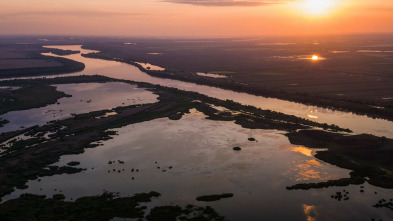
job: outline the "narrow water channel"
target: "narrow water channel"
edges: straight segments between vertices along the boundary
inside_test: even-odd
[[[268,109],[290,115],[294,115],[302,118],[306,118],[320,123],[335,124],[345,128],[349,128],[356,133],[366,133],[393,138],[393,122],[381,119],[376,119],[347,112],[337,111],[329,109],[306,105],[294,102],[242,93],[232,91],[209,86],[162,78],[153,77],[145,73],[134,66],[116,61],[112,61],[82,57],[82,54],[95,53],[99,51],[82,49],[80,45],[53,45],[44,47],[68,50],[78,50],[82,53],[64,56],[59,56],[81,62],[85,64],[85,68],[83,71],[70,74],[60,75],[63,76],[89,75],[102,75],[113,78],[158,84],[164,86],[176,88],[183,90],[197,92],[212,97],[224,100],[229,99],[245,105],[250,105],[264,109]],[[47,52],[46,56],[57,56]],[[58,77],[59,75],[54,76],[45,76],[48,77]]]

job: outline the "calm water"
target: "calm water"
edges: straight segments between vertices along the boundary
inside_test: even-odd
[[[193,111],[179,120],[159,119],[131,125],[118,129],[119,135],[114,139],[103,142],[103,146],[86,150],[84,154],[63,156],[57,165],[65,165],[72,160],[82,162],[78,167],[88,169],[81,173],[70,175],[58,175],[28,182],[29,189],[18,190],[3,199],[17,198],[21,193],[45,194],[49,197],[61,191],[69,200],[83,196],[100,194],[104,190],[118,192],[123,196],[154,190],[161,193],[162,197],[154,201],[152,205],[166,205],[172,203],[185,205],[189,203],[213,207],[231,220],[369,220],[373,218],[388,220],[391,211],[377,209],[371,206],[383,197],[393,197],[393,191],[365,185],[365,193],[360,193],[360,186],[326,188],[317,190],[309,190],[287,191],[286,186],[304,182],[317,182],[348,177],[349,171],[335,167],[314,158],[314,151],[305,147],[291,145],[288,140],[280,131],[247,129],[233,123],[207,120],[203,114]],[[194,199],[200,195],[225,193],[233,193],[235,197],[211,203],[198,202]],[[350,200],[341,202],[331,199],[331,195],[344,189],[349,192]],[[241,152],[231,150],[235,146],[243,147]],[[256,138],[257,142],[248,141],[249,136]],[[108,161],[117,161],[113,164],[108,164]],[[132,168],[140,170],[131,172]],[[118,160],[125,162],[119,165]],[[374,191],[379,192],[375,196]]]
[[[292,145],[282,131],[272,130],[259,130],[243,128],[233,122],[207,120],[203,114],[194,110],[176,122],[165,118],[130,125],[116,129],[119,133],[114,139],[100,142],[104,145],[91,149],[86,149],[83,154],[62,156],[57,165],[65,165],[72,160],[82,162],[76,167],[87,168],[83,172],[71,175],[67,174],[41,178],[27,183],[30,188],[23,190],[16,190],[2,199],[6,200],[15,198],[24,193],[44,194],[48,196],[62,192],[70,202],[78,197],[100,194],[104,191],[119,192],[122,197],[142,192],[157,191],[163,195],[148,206],[175,204],[185,205],[189,203],[205,206],[209,205],[231,220],[300,220],[313,221],[390,219],[393,213],[386,209],[377,209],[372,206],[383,198],[393,198],[393,190],[384,189],[364,184],[365,193],[360,193],[360,186],[334,187],[311,190],[286,190],[286,187],[299,183],[319,182],[349,177],[349,170],[336,167],[314,158],[315,151],[306,147]],[[85,58],[78,54],[65,57],[85,63],[86,70],[70,75],[103,75],[115,78],[146,82],[197,92],[222,99],[230,99],[246,104],[312,119],[321,122],[333,123],[360,132],[368,132],[392,137],[392,122],[373,119],[356,115],[303,105],[276,99],[265,98],[211,87],[178,81],[151,77],[133,66],[119,62]],[[148,103],[157,101],[156,95],[131,85],[120,83],[107,83],[103,84],[80,84],[56,85],[59,90],[73,95],[73,97],[60,99],[60,105],[64,111],[69,104],[68,114],[77,111],[88,112],[89,108],[81,106],[96,105],[90,110],[107,109],[136,102]],[[202,195],[226,193],[234,193],[233,198],[208,203],[195,201],[196,197]],[[340,202],[331,198],[336,192],[345,190],[349,192],[349,200]],[[58,48],[80,50],[80,46],[52,46]],[[231,150],[237,145],[243,149],[238,152]],[[248,141],[250,137],[256,138],[257,142]],[[49,105],[47,110],[53,109],[57,105]],[[82,49],[82,53],[88,53],[93,51]],[[48,121],[43,113],[44,122]],[[125,163],[120,165],[119,160]],[[114,160],[113,164],[107,163]],[[224,108],[215,107],[220,110]]]
[[[69,117],[73,114],[88,113],[88,112],[115,108],[116,107],[126,105],[152,103],[157,102],[157,96],[151,92],[144,89],[138,88],[134,85],[117,82],[112,82],[108,83],[98,83],[76,84],[69,84],[55,85],[58,90],[73,96],[59,99],[57,103],[43,107],[26,110],[9,112],[0,116],[0,118],[6,119],[11,122],[0,128],[0,132],[4,132],[8,131],[17,130],[23,127],[28,127],[36,125],[43,125],[50,121],[62,119]]]
[[[197,75],[206,77],[217,78],[227,78],[227,76],[225,75],[214,74],[208,73],[201,73],[199,72],[195,74],[197,74]]]
[[[338,125],[344,128],[349,128],[357,133],[368,133],[393,138],[393,122],[380,119],[375,119],[350,113],[338,111],[334,111],[329,109],[310,106],[278,99],[269,98],[231,91],[218,88],[190,83],[174,80],[158,78],[150,76],[131,65],[119,62],[88,58],[82,57],[80,53],[67,56],[61,56],[84,63],[87,67],[81,72],[66,75],[64,76],[75,75],[103,75],[114,78],[144,82],[182,89],[183,90],[196,92],[224,100],[228,99],[236,101],[245,105],[250,105],[264,109],[268,109],[283,113],[313,120],[318,122]],[[56,46],[46,46],[52,48],[56,48],[68,50],[79,50],[84,54],[97,52],[97,51],[82,49],[80,45],[58,45]],[[45,54],[46,55],[57,56],[52,54]]]

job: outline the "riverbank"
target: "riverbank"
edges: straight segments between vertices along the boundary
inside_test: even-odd
[[[86,67],[83,63],[59,57],[47,56],[42,55],[42,53],[52,53],[56,55],[69,55],[79,53],[79,51],[52,49],[43,48],[40,44],[7,44],[1,45],[0,54],[0,78],[9,78],[22,77],[35,76],[59,74],[69,73],[81,71]]]
[[[190,57],[184,58],[177,54],[173,54],[165,45],[160,47],[161,50],[168,50],[170,56],[165,53],[153,57],[141,52],[148,50],[145,46],[124,46],[120,47],[118,43],[111,43],[108,45],[104,45],[96,43],[87,43],[82,47],[86,49],[99,50],[99,53],[82,55],[91,58],[96,58],[123,62],[134,65],[144,72],[152,76],[162,78],[172,79],[217,87],[230,90],[261,96],[281,99],[300,103],[308,105],[314,105],[325,108],[355,113],[361,115],[366,115],[370,117],[386,119],[392,121],[393,119],[393,104],[389,97],[389,90],[381,90],[379,97],[383,96],[387,99],[378,99],[370,98],[365,95],[361,96],[357,93],[362,90],[369,91],[369,87],[376,88],[381,81],[377,81],[363,80],[358,84],[350,78],[344,80],[342,79],[355,74],[344,72],[346,76],[340,76],[340,72],[329,66],[324,65],[319,68],[317,64],[306,64],[304,60],[300,62],[298,69],[288,66],[288,70],[296,72],[295,76],[287,74],[272,76],[263,73],[258,76],[251,70],[258,69],[257,65],[250,67],[243,67],[247,70],[250,68],[250,73],[243,71],[242,75],[236,74],[242,68],[234,66],[238,63],[246,63],[245,58],[240,58],[232,53],[225,56],[228,59],[233,59],[230,64],[222,64],[222,60],[207,54],[205,55],[213,61],[219,62],[221,66],[227,67],[226,71],[221,72],[228,78],[217,78],[205,77],[198,75],[193,63],[189,61]],[[147,62],[165,68],[164,72],[146,69],[141,66],[138,62]],[[287,64],[278,65],[274,62],[264,64],[269,65],[270,69],[263,71],[270,73],[277,69],[283,72]],[[318,89],[318,85],[330,93],[321,93],[316,90],[310,92],[300,81],[307,81],[307,85],[313,85]],[[178,64],[175,65],[170,59],[186,59],[186,63],[193,67],[188,68],[184,65]],[[347,81],[357,90],[352,90],[354,95],[344,86],[339,86],[345,82],[342,81]],[[187,49],[179,48],[178,50],[188,54],[192,54],[192,49]],[[200,64],[200,71],[210,70],[202,64]],[[347,66],[343,62],[342,67],[343,71],[352,68]],[[354,54],[354,59],[364,58],[358,54]],[[211,62],[206,61],[206,66],[213,68]],[[386,74],[380,74],[375,77],[380,77],[390,77]],[[315,72],[322,72],[319,77],[314,76]],[[283,86],[274,86],[278,82],[283,82]],[[196,57],[197,62],[207,59]],[[291,79],[295,82],[292,87],[287,85],[291,85]],[[312,65],[309,69],[304,67],[308,65]],[[341,94],[344,89],[346,90],[346,94]],[[303,69],[305,73],[297,73]],[[125,50],[129,47],[133,50]],[[334,83],[330,81],[334,78]],[[376,93],[380,90],[375,89]],[[357,70],[359,67],[353,67]],[[386,82],[391,80],[387,78]],[[328,85],[324,82],[330,82]],[[112,45],[110,49],[108,47]],[[237,60],[234,57],[241,60]]]
[[[111,129],[164,117],[174,120],[181,119],[185,113],[189,113],[190,109],[195,109],[207,115],[209,119],[219,121],[233,121],[245,128],[260,129],[275,129],[289,132],[288,136],[293,144],[322,148],[327,148],[329,151],[318,151],[316,157],[329,163],[352,170],[362,177],[372,177],[368,180],[370,184],[387,188],[393,188],[392,181],[392,162],[388,160],[382,160],[378,158],[384,155],[388,157],[393,150],[392,140],[385,138],[380,138],[370,135],[349,136],[336,131],[348,131],[333,125],[320,124],[307,120],[249,106],[244,106],[231,101],[223,101],[196,93],[144,83],[117,80],[99,76],[84,76],[82,77],[72,77],[48,79],[18,80],[4,81],[1,85],[22,85],[27,83],[37,85],[71,83],[114,81],[128,82],[150,90],[159,95],[158,102],[153,104],[135,105],[120,107],[110,110],[104,110],[83,114],[76,115],[72,118],[55,121],[49,124],[0,134],[0,141],[4,142],[23,134],[32,137],[26,140],[17,140],[8,147],[2,147],[3,151],[0,157],[0,195],[3,196],[13,191],[13,187],[23,188],[27,180],[37,179],[41,176],[65,173],[64,171],[71,172],[65,168],[53,171],[44,168],[60,160],[60,156],[67,154],[76,154],[84,152],[85,148],[94,148],[100,144],[91,144],[103,140],[111,139],[116,135]],[[112,110],[118,114],[103,118],[99,117]],[[220,111],[212,107],[211,105],[227,108],[229,111]],[[325,157],[327,153],[330,156],[347,156],[343,158]],[[369,148],[364,150],[363,146],[372,143],[374,144]],[[352,162],[358,165],[348,164],[348,156]],[[370,172],[380,171],[374,177]],[[319,136],[307,136],[311,134],[319,134],[324,133]],[[52,132],[48,137],[44,137],[48,132]],[[364,170],[364,168],[372,168],[372,170]],[[328,138],[333,138],[333,142]]]

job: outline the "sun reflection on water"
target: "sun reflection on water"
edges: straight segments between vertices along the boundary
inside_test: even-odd
[[[318,119],[320,117],[316,114],[318,114],[318,110],[316,109],[311,109],[307,115],[308,118],[314,119]]]
[[[313,169],[313,167],[316,165],[312,165],[305,163],[306,164],[301,164],[297,165],[295,170],[297,171],[296,177],[295,180],[298,181],[305,181],[313,179],[317,179],[320,180],[321,178],[320,172],[318,171]]]
[[[302,146],[292,147],[288,151],[299,153],[302,154],[300,159],[293,160],[290,164],[289,170],[283,173],[284,176],[289,176],[291,180],[300,181],[320,180],[327,175],[322,166],[317,160],[313,158],[313,150]]]
[[[304,147],[293,147],[291,150],[291,151],[300,153],[306,156],[311,157],[312,157],[312,150]]]
[[[318,213],[317,214],[316,207],[313,205],[309,205],[303,204],[303,210],[306,217],[306,220],[309,221],[315,221],[318,219],[316,218]]]

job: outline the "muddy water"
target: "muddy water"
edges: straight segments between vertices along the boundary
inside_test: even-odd
[[[231,220],[370,220],[374,218],[388,220],[391,211],[371,207],[382,198],[393,197],[393,191],[365,185],[365,193],[360,193],[360,186],[335,187],[316,190],[297,190],[289,191],[284,187],[300,183],[325,181],[349,176],[349,171],[335,167],[314,158],[315,151],[305,147],[291,145],[286,137],[280,131],[247,129],[233,123],[207,120],[203,114],[193,111],[179,120],[159,119],[131,125],[118,129],[118,134],[114,139],[103,142],[103,146],[86,150],[84,154],[63,156],[56,165],[65,165],[72,160],[82,162],[78,167],[88,169],[81,173],[70,175],[58,175],[28,182],[29,189],[18,190],[4,198],[5,200],[17,197],[23,193],[45,194],[49,197],[61,191],[68,201],[83,196],[100,194],[104,191],[119,192],[121,196],[125,196],[153,190],[161,193],[162,197],[154,201],[152,205],[167,205],[171,203],[183,205],[190,203],[204,206],[209,205]],[[233,193],[235,197],[209,203],[195,201],[196,196],[221,193]],[[350,200],[339,202],[331,198],[333,194],[344,189],[349,192]],[[231,150],[236,145],[243,149],[238,152]],[[250,137],[256,138],[256,142],[248,141]]]
[[[9,112],[0,116],[0,118],[6,119],[11,122],[0,128],[0,132],[10,131],[19,129],[22,127],[29,127],[35,125],[43,125],[50,121],[62,119],[69,117],[73,114],[88,113],[88,112],[115,108],[119,106],[125,106],[137,104],[153,103],[158,101],[157,96],[151,92],[144,89],[138,88],[134,85],[116,82],[112,82],[108,83],[97,83],[75,84],[69,84],[55,85],[59,91],[61,91],[73,96],[59,99],[57,103],[43,107],[26,110]]]
[[[81,56],[81,54],[75,54],[67,56],[61,56],[84,63],[86,67],[84,71],[67,75],[103,75],[114,78],[130,80],[144,82],[182,89],[183,90],[196,92],[221,99],[230,99],[246,105],[250,105],[264,109],[269,109],[287,114],[310,119],[318,122],[338,125],[345,128],[349,128],[357,133],[370,133],[380,136],[384,136],[393,138],[393,122],[379,119],[374,119],[367,117],[345,112],[335,111],[329,109],[310,106],[278,99],[274,99],[226,90],[208,86],[200,85],[174,80],[158,78],[150,76],[131,65],[119,62],[87,58]],[[68,50],[80,50],[82,54],[93,53],[98,51],[82,49],[80,45],[60,45],[58,46],[46,46],[52,48],[56,48]],[[56,56],[52,54],[45,54],[47,55]]]

